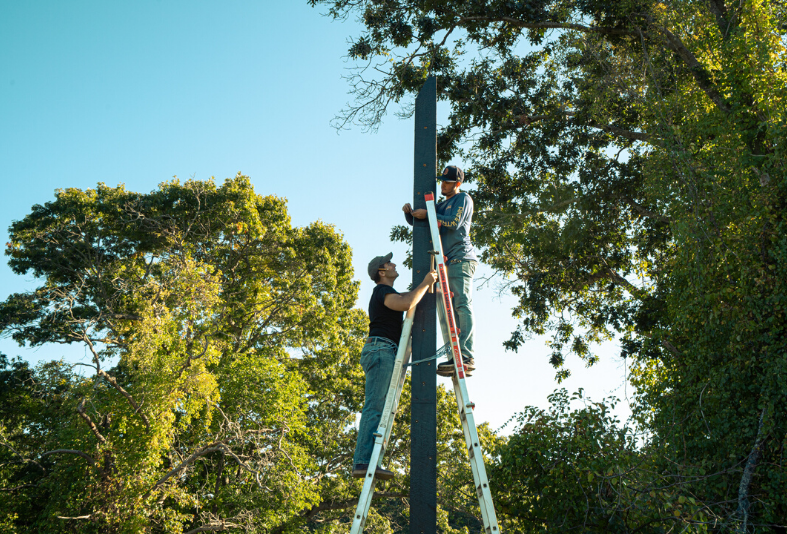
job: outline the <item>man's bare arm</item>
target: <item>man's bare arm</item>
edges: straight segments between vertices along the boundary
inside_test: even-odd
[[[396,311],[407,311],[416,305],[420,301],[431,285],[437,281],[437,274],[435,270],[431,270],[425,277],[418,287],[409,292],[398,294],[389,294],[385,296],[384,303],[386,307]]]

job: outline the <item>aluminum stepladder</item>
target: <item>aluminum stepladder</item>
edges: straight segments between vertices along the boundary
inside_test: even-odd
[[[464,368],[459,341],[459,333],[454,316],[444,256],[440,237],[433,192],[424,194],[432,241],[435,250],[436,268],[438,275],[438,292],[437,305],[439,320],[448,328],[442,328],[445,343],[450,346],[454,362],[453,387],[464,434],[485,531],[488,534],[499,534],[499,529],[483,458],[483,453],[481,448],[473,413],[474,403],[470,402],[466,385]]]
[[[407,311],[404,323],[385,403],[378,428],[374,435],[375,440],[360,498],[356,508],[351,529],[351,534],[362,534],[373,497],[376,480],[375,473],[377,466],[381,466],[382,460],[387,447],[407,372],[407,364],[409,360],[411,351],[411,333],[416,306]]]

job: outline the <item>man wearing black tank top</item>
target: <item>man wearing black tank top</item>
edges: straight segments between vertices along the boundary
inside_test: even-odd
[[[368,274],[376,284],[368,308],[370,321],[369,334],[361,354],[361,364],[365,373],[365,401],[360,423],[354,457],[353,477],[360,478],[365,477],[374,443],[374,433],[379,425],[402,331],[403,313],[416,305],[422,298],[430,286],[437,281],[436,271],[429,272],[419,286],[412,291],[400,294],[393,287],[394,282],[399,275],[390,253],[375,258],[368,264]],[[375,477],[386,481],[394,476],[393,472],[377,467]]]

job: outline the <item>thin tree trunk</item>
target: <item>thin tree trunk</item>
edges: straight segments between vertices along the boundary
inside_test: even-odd
[[[762,410],[759,420],[758,430],[754,446],[748,457],[741,480],[738,493],[738,505],[737,515],[742,518],[737,531],[742,534],[746,532],[747,528],[749,511],[749,489],[753,475],[759,460],[761,452],[761,446],[764,439],[763,426],[767,407]]]

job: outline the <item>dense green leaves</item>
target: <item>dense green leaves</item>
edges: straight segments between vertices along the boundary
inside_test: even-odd
[[[318,473],[325,473],[315,440],[321,433],[342,441],[345,451],[352,438],[345,423],[355,413],[362,383],[355,368],[364,316],[353,308],[358,286],[352,279],[350,248],[333,228],[318,222],[304,228],[291,227],[284,200],[255,195],[247,178],[239,176],[218,186],[212,182],[171,182],[146,195],[101,185],[94,190],[67,189],[11,227],[10,264],[18,274],[31,273],[41,281],[38,289],[9,297],[0,307],[0,325],[20,343],[83,343],[92,361],[73,365],[55,362],[31,370],[24,362],[3,360],[2,391],[2,485],[8,496],[1,511],[20,531],[177,532],[220,525],[252,531],[271,530],[322,501],[326,489]],[[313,402],[318,394],[342,392],[348,401],[327,407]],[[314,383],[309,368],[338,369],[344,370]]]

